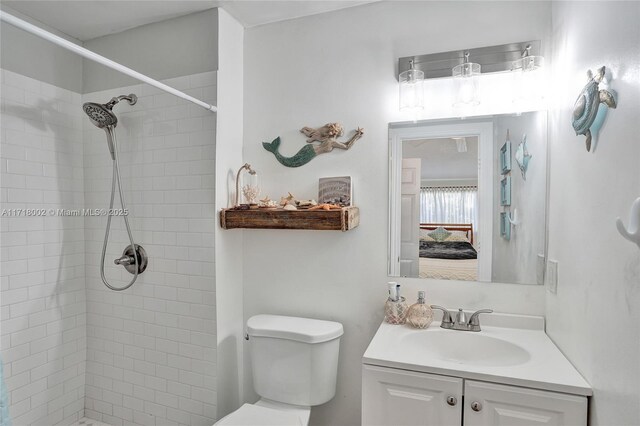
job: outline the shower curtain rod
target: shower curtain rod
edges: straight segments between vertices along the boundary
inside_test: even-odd
[[[0,10],[0,20],[8,23],[14,26],[53,43],[88,59],[120,72],[164,91],[191,102],[213,112],[217,112],[217,107],[204,102],[172,87],[158,81],[118,63],[67,40],[42,29],[8,13]]]

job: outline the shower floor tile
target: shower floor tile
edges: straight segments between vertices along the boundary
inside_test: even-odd
[[[92,419],[85,417],[83,417],[77,422],[72,425],[73,426],[111,426],[111,425]]]

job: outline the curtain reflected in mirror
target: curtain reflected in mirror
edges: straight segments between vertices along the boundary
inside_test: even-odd
[[[477,186],[444,187],[432,186],[421,186],[420,193],[420,223],[471,223],[477,231],[478,215],[478,190]]]

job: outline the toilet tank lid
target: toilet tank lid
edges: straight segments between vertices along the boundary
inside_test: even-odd
[[[255,337],[271,337],[298,341],[306,343],[319,343],[335,339],[339,337],[343,334],[343,327],[341,323],[330,321],[286,316],[261,314],[254,316],[248,319],[247,324],[247,335]]]

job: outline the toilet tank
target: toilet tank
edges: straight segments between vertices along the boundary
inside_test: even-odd
[[[321,405],[335,396],[340,338],[343,333],[342,323],[313,319],[273,315],[256,315],[247,320],[247,333],[249,337],[254,389],[261,397],[288,404],[307,406]]]

